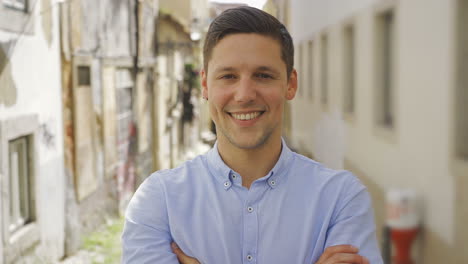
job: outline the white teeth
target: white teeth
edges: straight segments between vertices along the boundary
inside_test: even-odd
[[[259,116],[260,114],[260,112],[252,112],[254,113],[240,114],[236,114],[232,113],[232,115],[235,119],[242,120],[250,120],[255,118]]]

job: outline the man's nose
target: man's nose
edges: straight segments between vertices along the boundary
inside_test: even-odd
[[[249,78],[241,78],[235,91],[235,98],[234,96],[235,101],[240,102],[250,102],[254,100],[255,100],[257,92],[256,89],[254,81]]]

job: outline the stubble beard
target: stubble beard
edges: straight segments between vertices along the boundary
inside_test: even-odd
[[[256,149],[266,144],[266,143],[270,138],[274,132],[276,127],[279,125],[277,124],[272,127],[267,128],[262,134],[260,138],[255,140],[254,142],[250,143],[243,144],[237,141],[235,138],[236,135],[233,135],[219,126],[215,124],[216,126],[217,133],[221,132],[221,133],[227,140],[230,144],[240,149],[249,150]]]

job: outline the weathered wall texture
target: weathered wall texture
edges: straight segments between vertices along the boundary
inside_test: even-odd
[[[101,1],[83,0],[70,2],[63,6],[62,15],[62,57],[67,68],[62,72],[62,79],[67,81],[64,85],[65,120],[67,135],[66,143],[68,182],[68,192],[75,194],[70,197],[70,205],[67,209],[67,238],[67,252],[70,253],[76,250],[82,234],[90,231],[104,221],[107,216],[117,214],[119,208],[123,211],[136,186],[138,177],[142,180],[154,169],[152,153],[152,126],[153,118],[151,107],[153,86],[151,81],[154,77],[155,52],[154,47],[156,18],[158,11],[157,1],[138,1],[138,24],[135,20],[135,1],[121,0],[105,0]],[[80,84],[79,67],[87,67],[89,71],[89,83]]]
[[[47,11],[52,10],[52,5],[51,0],[41,0],[41,21],[42,29],[44,33],[44,37],[46,41],[49,46],[52,44],[52,39],[53,37],[52,30],[53,24],[52,26],[53,20],[52,13]]]
[[[35,246],[20,252],[19,257],[24,258],[23,254],[32,253],[36,260],[41,259],[52,263],[64,255],[65,220],[64,213],[65,193],[63,149],[62,111],[60,81],[60,54],[58,17],[58,5],[50,5],[50,0],[39,1],[33,10],[33,5],[29,5],[29,12],[20,12],[16,10],[5,8],[3,4],[0,5],[0,121],[17,122],[26,116],[37,115],[38,125],[35,140],[36,144],[32,156],[37,165],[37,173],[35,177],[35,193],[36,221],[39,231],[39,238]],[[7,232],[3,227],[0,231],[0,238],[4,238],[3,232]],[[7,175],[0,175],[2,183]],[[4,254],[0,254],[0,264],[3,260]],[[5,203],[3,194],[0,203]],[[1,146],[9,142],[0,142]]]
[[[443,1],[382,1],[370,0],[348,1],[309,1],[291,0],[291,28],[297,51],[309,42],[313,43],[312,57],[307,50],[303,53],[304,65],[298,65],[299,77],[308,80],[310,70],[313,81],[311,87],[306,80],[299,89],[303,89],[292,102],[292,131],[289,139],[293,147],[310,152],[320,161],[335,168],[350,168],[367,184],[373,197],[377,215],[378,229],[382,230],[385,217],[382,210],[384,193],[391,187],[414,189],[420,194],[424,204],[422,230],[416,245],[418,249],[417,262],[426,264],[446,262],[459,263],[455,258],[466,259],[467,253],[457,249],[467,237],[461,223],[467,223],[466,205],[461,205],[460,199],[466,200],[466,181],[462,180],[468,173],[465,167],[455,173],[452,166],[452,145],[454,141],[455,62],[455,20],[456,10],[455,0]],[[395,125],[393,130],[383,129],[376,124],[375,116],[376,106],[375,36],[376,32],[376,17],[379,11],[391,7],[395,13],[395,73],[393,81],[394,87]],[[343,27],[350,24],[354,26],[355,42],[355,113],[350,116],[343,114],[343,102],[345,85],[343,61],[344,47]],[[322,70],[320,65],[322,37],[326,35],[328,40],[328,104],[320,103]],[[314,96],[307,96],[311,89]],[[313,57],[313,68],[309,68]],[[337,151],[336,142],[340,145]]]
[[[7,55],[8,48],[12,45],[0,45],[0,103],[8,107],[9,107],[15,104],[17,99],[17,89],[14,81],[12,77],[11,66],[10,60]]]

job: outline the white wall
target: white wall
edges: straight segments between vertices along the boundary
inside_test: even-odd
[[[305,144],[317,159],[333,167],[341,167],[339,160],[346,160],[362,171],[383,191],[393,187],[406,187],[414,189],[420,193],[425,205],[424,228],[438,237],[446,247],[453,247],[455,231],[453,227],[455,211],[455,198],[454,177],[450,169],[450,145],[452,141],[453,100],[455,63],[454,58],[454,1],[424,0],[398,1],[356,0],[352,1],[291,0],[291,29],[296,45],[310,39],[317,40],[322,32],[327,32],[329,47],[329,103],[325,108],[318,103],[319,93],[319,41],[314,41],[315,47],[315,74],[314,101],[299,97],[292,103],[293,133],[291,140],[298,147]],[[375,12],[389,3],[395,5],[396,19],[396,70],[395,83],[396,105],[396,125],[393,132],[380,131],[374,123],[374,52],[374,20]],[[351,119],[343,118],[342,110],[342,25],[351,22],[355,24],[356,50],[356,86],[356,112]],[[425,254],[429,256],[434,243],[426,242]],[[432,254],[438,254],[435,247]]]
[[[64,203],[65,199],[64,192],[65,188],[64,179],[62,112],[60,56],[59,49],[59,36],[58,9],[56,4],[50,11],[52,15],[52,41],[50,47],[45,38],[40,13],[40,3],[34,11],[34,34],[22,36],[18,39],[18,34],[0,31],[0,42],[17,41],[14,52],[10,58],[11,73],[16,87],[17,95],[17,102],[12,106],[7,107],[0,103],[0,119],[14,119],[18,116],[29,114],[37,114],[41,128],[39,132],[38,147],[38,172],[36,185],[37,189],[37,214],[41,235],[41,246],[40,251],[53,259],[57,259],[63,256],[64,248]]]

